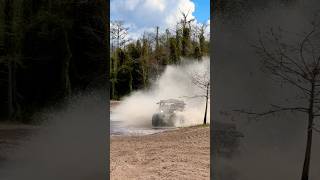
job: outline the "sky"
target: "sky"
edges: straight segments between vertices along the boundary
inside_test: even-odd
[[[123,20],[129,29],[129,33],[132,38],[138,37],[142,35],[144,31],[154,31],[155,27],[159,26],[161,31],[167,28],[174,28],[176,24],[181,18],[181,12],[189,12],[189,19],[195,18],[197,23],[209,23],[210,13],[210,0],[110,0],[110,16],[111,20]]]
[[[210,18],[210,0],[193,0],[194,3],[196,8],[195,9],[194,15],[199,22],[207,22]]]

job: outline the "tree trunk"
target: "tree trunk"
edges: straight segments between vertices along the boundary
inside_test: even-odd
[[[209,88],[209,84],[208,82],[206,93],[206,102],[205,111],[204,120],[204,124],[206,124],[207,120],[207,110],[209,95],[208,97]]]
[[[111,95],[111,99],[115,99],[115,80],[112,80],[111,82],[112,90],[111,88],[112,94]]]
[[[160,62],[160,54],[159,49],[160,51],[159,46],[159,28],[157,25],[156,30],[156,40],[155,38],[156,42],[155,52],[156,64],[156,71],[157,77],[160,73],[160,69],[159,67],[161,63]]]
[[[311,155],[312,141],[313,125],[313,121],[314,117],[313,113],[314,97],[314,87],[315,87],[314,83],[312,83],[311,92],[309,102],[308,122],[307,138],[307,142],[306,147],[305,156],[302,173],[301,180],[308,180],[309,178],[309,174]]]
[[[312,120],[310,121],[309,121],[307,137],[307,142],[305,156],[303,168],[302,176],[301,180],[308,180],[309,178],[309,170],[311,155],[312,139],[312,124],[313,120]]]
[[[14,104],[13,91],[14,87],[13,82],[13,63],[11,59],[9,57],[8,68],[8,118],[11,119],[13,118],[14,110]]]
[[[9,0],[6,0],[4,6],[4,14],[5,16],[4,21],[5,29],[4,42],[4,46],[5,50],[4,50],[6,58],[7,58],[8,78],[8,117],[10,120],[13,116],[14,112],[14,70],[13,53],[12,52],[13,48],[12,37],[13,32],[12,34],[13,8],[13,1]]]
[[[66,56],[63,62],[62,69],[62,77],[64,92],[64,96],[70,96],[71,94],[71,86],[69,70],[70,68],[70,62],[72,57],[72,53],[70,47],[68,35],[66,31],[64,30],[65,41],[66,51]]]

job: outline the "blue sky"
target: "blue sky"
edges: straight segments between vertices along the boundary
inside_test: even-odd
[[[210,20],[210,0],[193,0],[193,1],[195,5],[195,12],[193,14],[199,22],[206,22],[209,18]]]
[[[210,16],[210,0],[110,0],[110,14],[111,20],[120,20],[124,21],[129,28],[129,34],[134,37],[141,35],[144,31],[154,31],[155,27],[159,26],[161,31],[167,28],[175,28],[177,22],[182,19],[181,12],[189,12],[189,19],[195,18],[197,23],[208,23]]]

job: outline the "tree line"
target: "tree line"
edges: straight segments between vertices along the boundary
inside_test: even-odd
[[[46,106],[57,102],[63,98],[75,93],[75,92],[106,81],[108,66],[108,43],[107,43],[109,27],[107,11],[107,2],[103,0],[87,1],[65,0],[4,0],[0,2],[0,117],[1,120],[11,120],[28,121],[29,117],[35,112]]]
[[[144,32],[142,36],[134,40],[130,39],[129,34],[129,30],[124,21],[116,20],[111,20],[110,25],[110,92],[111,99],[119,99],[133,91],[139,89],[148,88],[151,80],[156,79],[164,70],[167,65],[181,63],[183,58],[201,60],[203,56],[209,56],[209,40],[206,36],[206,30],[208,25],[206,23],[200,24],[193,23],[194,19],[189,20],[188,13],[182,13],[182,19],[178,22],[176,24],[175,28],[160,29],[158,26],[154,28],[154,32]]]

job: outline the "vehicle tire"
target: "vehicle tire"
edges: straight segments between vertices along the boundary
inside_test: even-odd
[[[162,122],[163,120],[161,114],[157,114],[159,113],[155,114],[152,116],[152,126],[157,127],[163,126],[162,125],[163,123]]]
[[[168,120],[166,126],[172,127],[175,126],[177,116],[174,114],[172,114]]]

